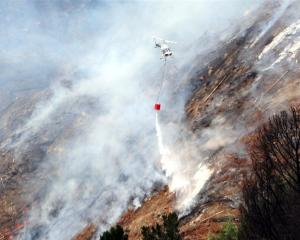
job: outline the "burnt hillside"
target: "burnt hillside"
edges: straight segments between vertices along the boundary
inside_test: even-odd
[[[206,185],[198,195],[196,207],[188,214],[181,218],[181,232],[185,239],[206,239],[210,233],[217,232],[228,219],[233,218],[235,222],[239,222],[239,207],[241,199],[242,180],[247,174],[251,163],[246,153],[247,144],[252,138],[252,132],[273,114],[292,105],[299,105],[300,84],[299,51],[291,47],[299,43],[299,18],[290,18],[293,12],[293,7],[299,7],[295,4],[286,10],[262,36],[260,28],[267,20],[265,16],[272,15],[273,8],[268,14],[264,12],[247,30],[233,38],[218,50],[211,52],[210,60],[203,68],[199,62],[200,69],[194,68],[196,73],[187,81],[193,92],[185,106],[186,116],[185,120],[194,134],[200,139],[208,129],[217,129],[221,137],[216,139],[212,144],[219,145],[216,149],[206,152],[208,156],[206,160],[214,171]],[[130,211],[123,216],[120,222],[129,232],[130,239],[139,239],[141,226],[152,224],[159,220],[161,215],[166,212],[174,211],[175,200],[168,189],[164,189],[145,201],[140,208],[135,211]]]
[[[4,94],[13,96],[13,100],[5,102],[0,110],[0,240],[13,239],[37,240],[42,239],[96,239],[102,231],[118,221],[129,233],[129,240],[139,239],[141,226],[154,224],[165,212],[178,211],[177,204],[181,195],[167,186],[166,171],[162,166],[157,148],[155,131],[152,124],[154,120],[147,110],[151,98],[147,98],[149,93],[156,92],[156,88],[137,94],[133,100],[124,93],[127,87],[130,94],[135,93],[125,81],[114,83],[118,88],[111,90],[108,83],[114,79],[104,81],[104,90],[97,86],[98,78],[87,81],[83,73],[77,72],[55,80],[51,89],[42,79],[40,85]],[[175,73],[170,74],[176,81],[176,87],[171,86],[173,81],[165,85],[171,89],[170,111],[161,112],[164,124],[175,124],[183,127],[193,141],[193,147],[197,149],[193,164],[204,163],[212,173],[200,192],[196,192],[189,209],[179,212],[181,232],[185,240],[206,239],[210,233],[217,232],[230,217],[238,224],[242,182],[249,169],[250,162],[246,149],[254,130],[269,118],[274,113],[300,103],[300,22],[299,13],[294,9],[300,9],[300,4],[296,2],[285,6],[276,1],[266,3],[256,14],[244,16],[247,27],[237,29],[224,39],[217,39],[217,45],[196,56]],[[123,68],[117,73],[116,79],[132,78]],[[182,103],[184,94],[183,117],[179,113],[177,99]],[[177,146],[183,146],[186,139],[182,137],[176,142]],[[181,163],[186,166],[190,163],[188,158],[181,158]],[[101,76],[104,80],[113,72],[109,68],[109,74]],[[138,76],[148,78],[143,71]],[[137,82],[144,88],[144,82]]]

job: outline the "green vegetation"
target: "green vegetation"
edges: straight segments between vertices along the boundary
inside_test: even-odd
[[[162,216],[162,223],[161,225],[157,223],[155,226],[143,226],[141,229],[142,236],[142,240],[182,240],[182,239],[179,232],[179,222],[178,217],[176,213],[170,213],[170,214]],[[106,231],[101,235],[100,240],[128,240],[128,235],[126,234],[121,226],[117,225],[116,227],[112,227],[110,230]]]
[[[282,112],[278,115],[274,115],[268,122],[258,129],[254,138],[248,149],[252,163],[252,170],[245,179],[242,195],[243,204],[240,209],[241,217],[239,228],[230,221],[226,223],[218,234],[209,236],[208,240],[256,240],[260,239],[267,240],[295,240],[300,239],[300,147],[300,112],[292,107],[290,112]],[[144,226],[141,228],[142,240],[182,240],[179,230],[179,221],[176,213],[171,213],[162,217],[162,223],[151,226]],[[102,234],[100,240],[127,240],[128,236],[119,225]]]
[[[279,114],[275,115],[265,124],[258,129],[252,142],[249,146],[249,152],[252,163],[252,170],[245,180],[242,195],[244,204],[240,207],[241,215],[241,223],[238,230],[234,225],[229,223],[225,225],[221,232],[217,235],[209,237],[209,240],[238,240],[254,240],[258,239],[269,240],[292,240],[300,239],[300,169],[300,114],[299,109],[293,108],[288,112],[284,111]]]
[[[128,240],[128,235],[124,232],[123,228],[119,225],[115,226],[117,227],[110,227],[112,228],[108,231],[106,231],[100,236],[100,240]]]
[[[223,227],[219,233],[211,236],[209,236],[208,240],[238,240],[238,229],[236,225],[230,221],[226,222]]]
[[[160,224],[156,224],[155,226],[143,226],[141,230],[143,238],[141,239],[146,240],[180,240],[182,239],[179,232],[179,224],[178,217],[176,213],[172,213],[168,215],[164,215],[162,218],[163,222],[160,226]]]

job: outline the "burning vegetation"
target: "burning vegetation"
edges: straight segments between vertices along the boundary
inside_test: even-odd
[[[282,62],[276,62],[276,55],[285,49],[289,41],[296,42],[299,33],[294,26],[293,34],[295,38],[284,38],[284,33],[281,34],[281,43],[277,42],[277,48],[271,49],[268,56],[262,57],[274,42],[279,40],[278,34],[289,31],[289,24],[293,24],[297,18],[288,18],[289,13],[293,12],[291,5],[282,12],[265,33],[261,35],[259,30],[266,15],[260,18],[240,36],[238,36],[217,51],[207,54],[212,59],[204,66],[200,67],[202,63],[195,64],[196,73],[187,81],[187,85],[192,88],[192,92],[185,106],[186,114],[186,120],[193,132],[200,139],[209,134],[216,134],[219,138],[210,135],[212,142],[199,142],[199,149],[205,144],[213,147],[206,151],[206,161],[214,171],[210,178],[197,197],[197,204],[190,213],[181,217],[179,226],[182,237],[187,240],[200,239],[206,240],[215,233],[219,232],[224,224],[229,221],[239,227],[239,239],[286,239],[286,237],[297,239],[298,233],[288,227],[287,220],[293,221],[293,215],[285,204],[282,210],[276,204],[276,193],[265,193],[266,181],[266,176],[261,176],[266,170],[275,172],[266,166],[265,158],[260,158],[262,153],[257,156],[257,148],[264,149],[264,154],[270,154],[277,149],[268,152],[266,145],[276,134],[280,145],[280,132],[286,134],[284,129],[291,128],[290,124],[294,124],[294,130],[289,131],[295,136],[288,136],[290,145],[284,144],[286,158],[295,170],[300,158],[295,157],[291,160],[291,151],[295,154],[299,154],[299,148],[295,150],[299,125],[298,121],[299,113],[295,108],[290,112],[278,113],[283,109],[299,105],[300,79],[299,65],[287,55]],[[121,223],[129,232],[130,239],[139,239],[141,226],[149,222],[147,213],[150,206],[156,206],[154,212],[159,212],[165,208],[169,209],[176,204],[172,201],[165,207],[164,200],[170,193],[162,191],[152,199],[146,199],[142,206],[135,211],[129,211]],[[283,174],[283,178],[290,174],[289,168],[283,169],[285,162],[281,159],[276,168]],[[294,195],[291,191],[292,198],[284,204],[291,202],[297,207],[297,202]],[[276,206],[280,209],[270,218],[274,210],[269,208]],[[152,216],[152,226],[160,219]],[[264,221],[260,216],[269,217],[269,221]],[[272,114],[278,114],[270,118],[270,123],[265,123]],[[259,230],[255,232],[256,224],[260,224]],[[274,146],[275,142],[270,142],[268,148]],[[295,8],[299,7],[297,2],[293,4]],[[139,222],[135,220],[137,216],[146,216],[138,218]],[[274,61],[278,68],[274,70]],[[280,151],[273,154],[280,155]],[[292,178],[298,179],[296,174]],[[258,190],[258,186],[265,187]],[[283,232],[282,227],[287,227]]]
[[[100,100],[92,94],[84,92],[85,86],[62,79],[69,84],[62,87],[56,96],[47,90],[32,90],[34,94],[20,98],[1,111],[0,126],[1,159],[0,168],[0,240],[25,239],[59,239],[61,223],[68,239],[80,240],[105,239],[153,240],[262,239],[299,239],[298,218],[300,211],[300,117],[299,113],[300,73],[299,63],[300,37],[300,26],[299,17],[293,9],[300,9],[300,4],[296,2],[284,6],[276,2],[265,6],[253,16],[247,16],[248,27],[236,30],[228,37],[220,39],[215,47],[196,57],[178,71],[176,77],[181,79],[179,86],[172,90],[172,99],[185,97],[183,116],[170,116],[162,111],[162,126],[176,125],[183,126],[180,130],[167,163],[173,165],[175,156],[179,163],[176,170],[163,166],[165,158],[146,168],[147,160],[144,155],[149,156],[149,143],[139,128],[131,135],[121,134],[124,146],[114,149],[110,147],[120,139],[110,139],[107,129],[116,131],[120,126],[125,129],[132,120],[132,114],[124,124],[120,116],[121,109],[117,108],[117,113],[106,117],[105,93]],[[99,152],[93,152],[99,145],[81,149],[82,141],[70,142],[75,136],[84,135],[84,140],[89,144],[95,139],[94,129],[103,125],[98,132],[104,132],[105,140],[110,143],[101,147],[103,156],[110,156],[106,162],[99,165],[92,161],[87,165],[80,165],[80,161],[90,161],[85,155],[97,158]],[[207,178],[196,192],[194,186],[198,186],[205,169]],[[172,189],[172,183],[182,183],[181,178],[188,184]],[[184,209],[178,207],[185,197],[189,200]],[[99,180],[99,176],[107,172],[112,177]],[[24,124],[23,119],[34,118],[33,124]],[[59,174],[66,169],[71,173],[67,176]],[[161,178],[163,167],[168,179]],[[84,133],[83,129],[93,129],[89,135]],[[140,174],[131,179],[132,170]],[[139,148],[147,150],[141,154],[135,150]],[[127,164],[120,156],[132,160]],[[118,170],[109,168],[110,164],[114,164]],[[56,111],[52,106],[53,102],[58,105]],[[100,118],[99,123],[91,121]],[[78,148],[83,151],[70,151]],[[117,118],[118,124],[112,124]],[[85,168],[76,168],[76,164]],[[147,122],[140,122],[144,127]],[[73,163],[72,158],[79,160]]]

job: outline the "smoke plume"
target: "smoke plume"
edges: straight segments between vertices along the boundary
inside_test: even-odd
[[[156,183],[170,184],[170,190],[178,193],[178,210],[184,210],[192,205],[194,198],[210,175],[210,171],[205,165],[203,159],[194,152],[196,140],[187,134],[181,134],[182,128],[172,123],[160,125],[152,109],[161,79],[162,64],[159,51],[153,48],[152,35],[176,41],[173,49],[175,58],[170,62],[177,76],[184,76],[191,60],[218,41],[215,36],[221,38],[230,35],[229,26],[233,23],[239,22],[246,12],[257,7],[261,1],[234,1],[230,4],[226,1],[187,1],[132,2],[88,1],[1,1],[0,42],[2,46],[0,64],[4,70],[0,75],[1,94],[9,90],[9,102],[13,102],[16,95],[25,89],[37,89],[51,91],[36,104],[29,119],[15,131],[15,137],[2,146],[13,148],[18,156],[30,148],[37,138],[51,144],[37,172],[37,178],[29,182],[26,187],[28,194],[34,201],[29,214],[28,225],[20,235],[19,239],[69,239],[85,224],[91,221],[96,221],[100,227],[100,232],[115,222],[129,205],[133,207],[138,206],[140,201],[151,192]],[[181,119],[185,96],[179,96],[178,102],[167,101],[172,86],[178,86],[183,79],[169,74],[163,87],[162,100],[162,113],[168,113],[168,107],[172,108],[173,119]],[[210,149],[212,142],[207,141],[204,149]],[[206,33],[205,41],[199,37]],[[167,142],[171,139],[178,139],[171,142]]]

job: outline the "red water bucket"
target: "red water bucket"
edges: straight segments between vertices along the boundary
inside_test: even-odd
[[[161,106],[159,103],[157,103],[154,105],[154,109],[158,111],[160,110]]]

